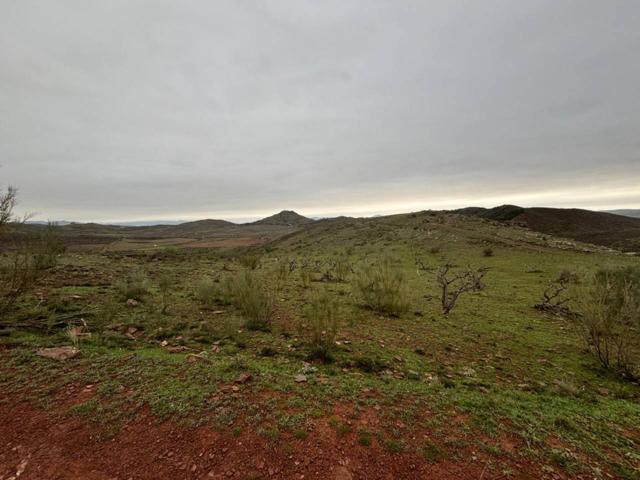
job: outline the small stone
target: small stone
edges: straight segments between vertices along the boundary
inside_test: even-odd
[[[252,375],[250,373],[246,372],[241,374],[235,379],[235,383],[240,384],[244,384],[248,382],[252,379]]]
[[[46,358],[48,358],[59,361],[64,361],[75,357],[81,352],[78,348],[71,346],[64,346],[62,347],[44,348],[37,351],[36,355]]]
[[[294,379],[296,383],[305,383],[307,382],[307,378],[306,376],[302,374],[297,374],[299,375],[296,375],[295,379]]]
[[[126,302],[127,307],[133,308],[138,306],[139,304],[139,302],[137,300],[129,298]]]

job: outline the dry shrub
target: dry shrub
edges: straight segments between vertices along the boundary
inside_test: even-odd
[[[20,298],[30,292],[43,271],[55,266],[59,255],[64,251],[64,247],[57,234],[54,226],[50,223],[42,233],[29,235],[15,244],[13,248],[0,257],[0,313],[5,313],[13,309]]]
[[[271,327],[271,323],[275,308],[275,302],[276,298],[275,291],[265,286],[253,271],[246,270],[224,280],[224,289],[231,303],[239,309],[245,318],[245,326],[250,330],[255,330],[268,331]]]
[[[603,269],[598,272],[589,286],[581,292],[578,302],[580,313],[577,320],[588,346],[603,367],[628,378],[637,379],[640,374],[640,267],[629,267],[622,269]]]
[[[257,269],[260,265],[261,256],[257,254],[247,254],[241,255],[238,259],[239,263],[244,267],[248,269],[253,270]]]
[[[485,266],[475,269],[468,267],[462,270],[454,271],[452,264],[446,264],[439,269],[436,275],[436,280],[441,290],[441,305],[443,314],[447,316],[455,306],[458,299],[463,293],[483,290],[484,286],[483,279],[488,270]]]
[[[407,289],[405,285],[405,277],[402,271],[394,267],[389,259],[385,259],[373,266],[368,266],[360,271],[355,281],[355,288],[365,306],[377,312],[394,316],[400,316],[408,310],[410,305]]]
[[[306,316],[309,321],[311,333],[310,340],[310,353],[312,358],[317,358],[326,362],[332,360],[332,355],[335,348],[335,340],[338,328],[338,308],[336,303],[325,290],[320,293],[316,293],[310,301],[306,311]]]

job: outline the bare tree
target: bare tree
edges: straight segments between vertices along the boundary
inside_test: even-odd
[[[8,186],[6,192],[0,193],[0,230],[8,223],[13,219],[13,211],[16,204],[17,193],[17,189],[11,186]]]
[[[466,292],[470,292],[482,290],[485,287],[482,281],[488,270],[488,267],[482,267],[475,269],[468,267],[460,271],[453,271],[453,265],[449,264],[445,264],[436,272],[436,280],[441,289],[441,303],[443,314],[448,315],[455,305],[460,295]]]

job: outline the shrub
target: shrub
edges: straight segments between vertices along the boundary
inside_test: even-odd
[[[604,269],[597,272],[588,288],[582,294],[579,300],[580,315],[578,321],[588,346],[603,367],[629,378],[637,378],[640,374],[640,283],[637,283],[640,273],[640,268],[629,267],[622,269]]]
[[[195,287],[195,295],[198,300],[207,306],[211,306],[216,302],[218,294],[218,290],[216,287],[216,285],[212,279],[208,277],[204,277],[196,282]]]
[[[301,267],[299,271],[300,278],[303,288],[309,288],[313,279],[313,275],[312,271],[308,268],[303,268]]]
[[[429,251],[430,251],[431,254],[436,254],[440,253],[441,250],[439,246],[432,246]]]
[[[453,266],[450,264],[446,264],[439,269],[436,275],[436,280],[441,289],[441,305],[443,314],[448,315],[455,305],[460,295],[466,292],[478,291],[483,289],[484,285],[482,281],[488,270],[485,266],[475,269],[468,267],[461,271],[452,271]]]
[[[492,248],[490,247],[486,247],[483,251],[483,256],[486,257],[492,257],[494,254],[494,252]]]
[[[164,274],[159,277],[158,284],[159,290],[161,297],[162,311],[163,315],[167,311],[169,299],[173,285],[173,279],[168,274]]]
[[[31,290],[37,278],[39,273],[34,256],[28,248],[22,248],[0,258],[0,313],[5,313],[12,310],[18,300]]]
[[[55,266],[58,255],[64,251],[64,247],[56,233],[54,224],[49,224],[42,234],[28,235],[20,240],[11,251],[0,258],[0,313],[6,313],[14,307],[19,299],[31,291],[42,271]]]
[[[365,306],[377,312],[394,316],[400,316],[408,310],[410,305],[407,290],[405,286],[405,277],[401,271],[393,267],[390,260],[386,259],[373,266],[368,266],[361,271],[356,279],[355,288],[362,300]]]
[[[260,265],[260,261],[261,259],[260,255],[256,254],[246,254],[239,257],[238,258],[239,263],[244,267],[248,269],[253,270],[257,269]]]
[[[542,299],[541,303],[534,305],[534,308],[543,312],[570,317],[574,314],[567,305],[571,300],[568,294],[570,285],[577,283],[578,279],[577,274],[564,269],[555,280],[550,283],[543,293]]]
[[[275,307],[275,292],[267,288],[261,283],[256,274],[248,270],[246,270],[230,278],[226,286],[230,300],[242,313],[245,318],[245,326],[250,330],[259,330],[266,331],[270,330],[271,322]]]
[[[115,285],[116,289],[124,300],[132,299],[142,301],[144,297],[149,294],[149,281],[146,275],[142,272],[134,272],[124,279],[116,282]]]
[[[320,359],[324,361],[331,361],[333,351],[335,347],[335,340],[338,328],[337,305],[325,290],[321,293],[317,293],[311,300],[306,311],[306,316],[309,321],[311,333],[310,342],[310,349],[311,357]]]

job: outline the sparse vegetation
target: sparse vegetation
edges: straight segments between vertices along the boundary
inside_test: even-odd
[[[336,303],[326,291],[322,291],[316,293],[310,302],[307,308],[306,315],[310,328],[310,354],[312,358],[317,358],[323,361],[331,361],[333,358],[333,352],[335,349],[335,340],[338,329],[338,315]]]
[[[211,306],[214,305],[218,297],[219,290],[218,289],[215,282],[211,278],[207,276],[200,279],[196,282],[195,287],[195,297],[202,303],[207,306]]]
[[[146,274],[141,271],[136,271],[125,277],[125,278],[115,282],[115,288],[119,293],[122,300],[129,300],[129,299],[141,301],[150,293],[150,283]]]
[[[569,288],[577,283],[578,279],[577,274],[564,269],[560,274],[544,291],[542,301],[534,306],[539,311],[570,317],[574,314],[568,306],[572,299],[569,295]]]
[[[402,271],[398,268],[394,267],[390,259],[386,258],[375,265],[365,267],[359,273],[355,281],[355,287],[364,305],[373,310],[385,314],[395,316],[399,316],[406,312],[409,308],[408,293],[406,289],[405,277]]]
[[[257,254],[245,253],[247,254],[242,255],[238,257],[238,261],[242,267],[252,270],[255,270],[260,266],[261,256]]]
[[[606,269],[598,271],[588,288],[584,290],[579,301],[580,309],[579,324],[589,347],[603,367],[632,379],[638,378],[640,374],[640,286],[636,283],[640,275],[640,267],[621,269]]]
[[[255,273],[246,270],[235,275],[229,279],[228,288],[231,301],[242,313],[245,318],[245,326],[250,330],[261,330],[266,331],[270,330],[275,307],[275,292],[262,282]]]
[[[441,291],[441,301],[442,313],[447,316],[455,306],[458,299],[463,293],[480,291],[484,288],[483,279],[488,270],[485,266],[475,269],[468,267],[464,269],[455,271],[453,265],[447,264],[439,269],[436,275],[436,279]]]

